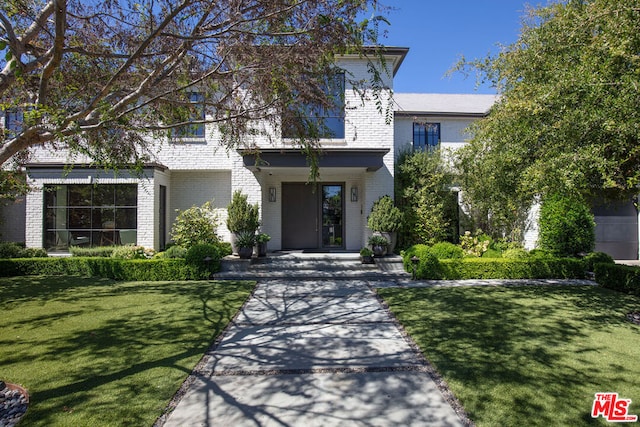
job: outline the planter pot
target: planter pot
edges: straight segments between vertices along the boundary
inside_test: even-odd
[[[385,256],[387,252],[387,247],[385,246],[379,245],[375,245],[371,247],[375,257],[381,257]]]
[[[249,259],[252,257],[253,253],[253,247],[239,247],[238,250],[238,254],[241,259]]]
[[[382,236],[389,242],[387,250],[388,253],[393,253],[397,243],[397,232],[380,232],[379,234]]]
[[[256,246],[256,252],[258,257],[266,257],[267,253],[267,243],[265,242],[263,243],[258,243]]]
[[[237,239],[237,235],[235,233],[231,233],[230,240],[231,245],[232,249],[232,253],[235,255],[238,255],[238,249],[239,249],[236,243]]]
[[[361,263],[364,264],[372,264],[374,263],[374,259],[373,256],[361,256]]]

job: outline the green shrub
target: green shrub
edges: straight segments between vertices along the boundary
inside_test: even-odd
[[[475,257],[481,257],[489,248],[492,243],[491,239],[489,236],[482,233],[482,230],[478,230],[473,234],[469,231],[465,231],[464,235],[460,236],[460,245],[463,250],[465,255]]]
[[[86,247],[72,246],[68,249],[72,256],[79,257],[111,257],[114,250],[117,246],[106,246]]]
[[[213,203],[209,201],[199,207],[195,206],[179,212],[172,226],[171,233],[171,237],[176,245],[188,248],[196,244],[214,244],[218,242],[219,238],[216,232],[219,225],[219,218],[213,207]]]
[[[259,219],[259,208],[257,203],[253,205],[248,203],[248,196],[243,194],[240,190],[236,190],[233,194],[231,203],[227,207],[228,212],[226,221],[228,230],[233,233],[248,232],[253,233],[254,235],[260,224]]]
[[[169,259],[176,258],[185,258],[187,249],[181,246],[176,245],[172,245],[172,246],[168,248],[163,252],[156,254],[157,258],[165,258]]]
[[[595,222],[589,206],[577,196],[573,197],[556,195],[547,197],[543,202],[540,211],[539,228],[539,244],[542,249],[546,249],[558,256],[576,256],[581,253],[591,252],[595,244]]]
[[[19,258],[25,258],[46,257],[48,256],[47,252],[41,248],[25,248],[23,244],[14,242],[0,242],[0,259]]]
[[[227,256],[232,255],[233,252],[231,243],[227,242],[219,242],[218,245],[218,249],[220,258],[223,258]]]
[[[535,248],[537,249],[532,249],[529,253],[531,257],[540,258],[554,258],[554,256],[552,252],[545,249]]]
[[[140,246],[123,245],[125,246],[118,246],[113,249],[111,257],[117,259],[131,260],[132,259],[145,259],[153,257],[153,251]]]
[[[585,256],[582,260],[585,270],[586,271],[593,272],[596,263],[616,264],[615,263],[614,259],[609,255],[605,253],[601,252],[591,252]]]
[[[606,288],[633,295],[640,296],[640,268],[630,266],[607,263],[596,263],[594,267],[595,273],[595,279],[597,283]]]
[[[194,268],[200,278],[208,278],[213,273],[219,270],[220,266],[220,253],[217,245],[209,244],[198,244],[189,248],[185,256],[185,260],[186,264]],[[205,258],[209,257],[210,261],[206,262]]]
[[[502,258],[503,256],[503,252],[497,249],[494,249],[490,248],[481,255],[482,258]]]
[[[430,248],[430,252],[434,255],[439,259],[460,259],[464,257],[464,253],[463,249],[459,246],[449,242],[440,242],[435,244]]]
[[[527,250],[523,249],[519,249],[513,248],[515,249],[507,249],[507,250],[503,252],[502,256],[503,258],[512,259],[525,259],[530,257],[531,256]]]
[[[405,270],[413,274],[416,279],[443,279],[439,261],[435,255],[431,253],[429,245],[418,244],[412,246],[401,253]],[[418,259],[417,265],[413,263],[412,259],[415,255]]]
[[[395,205],[393,199],[388,195],[386,195],[381,197],[373,203],[370,215],[368,216],[367,223],[368,227],[373,231],[382,232],[394,232],[398,230],[402,223],[402,215],[399,209]]]

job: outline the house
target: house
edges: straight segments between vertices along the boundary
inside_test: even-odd
[[[394,113],[392,122],[379,112],[374,99],[363,102],[345,80],[338,87],[344,91],[344,103],[328,119],[329,137],[320,140],[322,151],[319,161],[319,178],[316,183],[308,183],[309,169],[306,158],[284,134],[282,138],[257,138],[254,142],[262,152],[227,150],[222,146],[214,126],[194,126],[176,138],[158,141],[156,158],[138,175],[125,171],[112,172],[91,166],[89,160],[71,156],[64,151],[34,149],[31,162],[24,167],[33,191],[0,211],[2,240],[26,242],[27,247],[43,247],[51,252],[66,252],[72,245],[107,245],[133,243],[158,250],[170,242],[170,229],[178,211],[213,200],[222,218],[219,234],[227,241],[231,237],[224,224],[227,206],[234,191],[239,190],[248,195],[249,202],[259,204],[262,231],[272,235],[269,250],[303,249],[356,251],[366,244],[371,231],[367,229],[367,217],[375,200],[394,191],[394,161],[399,150],[439,146],[446,152],[462,146],[467,138],[465,130],[473,121],[485,116],[497,98],[493,95],[463,94],[394,94]],[[393,78],[408,52],[408,48],[386,47],[383,53],[389,70],[383,85],[389,93],[393,90]],[[357,78],[368,78],[365,60],[357,56],[344,55],[338,58],[337,65]],[[13,116],[5,115],[3,126],[8,124]],[[637,259],[637,238],[634,252]],[[635,219],[637,237],[637,213]]]

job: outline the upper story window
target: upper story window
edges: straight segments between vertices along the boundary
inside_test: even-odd
[[[19,108],[5,110],[5,121],[4,119],[5,137],[8,138],[13,138],[21,132],[23,128],[24,118],[24,114],[23,110]]]
[[[437,148],[440,142],[440,123],[413,122],[413,146],[414,150],[425,150]]]
[[[192,113],[187,119],[188,121],[201,122],[180,126],[172,129],[172,136],[175,138],[186,138],[201,139],[205,137],[205,126],[202,122],[205,118],[204,98],[204,94],[199,92],[191,92],[189,95],[189,101],[192,105]]]
[[[283,125],[282,134],[283,138],[294,138],[302,136],[306,136],[317,137],[321,139],[345,139],[345,104],[344,100],[345,82],[345,73],[337,73],[328,78],[325,85],[325,93],[332,102],[333,106],[329,107],[317,105],[306,105],[302,106],[296,111],[291,111],[283,121]]]

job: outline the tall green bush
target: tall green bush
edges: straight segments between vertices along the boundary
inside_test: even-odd
[[[194,206],[179,213],[172,227],[171,236],[176,245],[188,248],[196,244],[216,244],[219,240],[217,233],[217,229],[219,225],[219,218],[211,201],[207,201],[201,206]]]
[[[236,190],[233,194],[231,201],[227,208],[228,212],[227,219],[227,227],[231,233],[250,232],[256,233],[255,232],[259,227],[259,208],[257,203],[253,205],[249,204],[247,195],[243,194],[240,190]]]
[[[369,216],[367,222],[368,227],[373,231],[382,232],[395,232],[400,228],[402,221],[402,215],[399,209],[395,205],[393,200],[388,194],[379,198],[373,205]]]
[[[595,223],[593,215],[589,207],[584,200],[577,196],[552,195],[545,198],[540,209],[539,228],[539,246],[543,249],[549,250],[557,256],[576,256],[581,253],[587,253],[592,251],[595,245]]]

